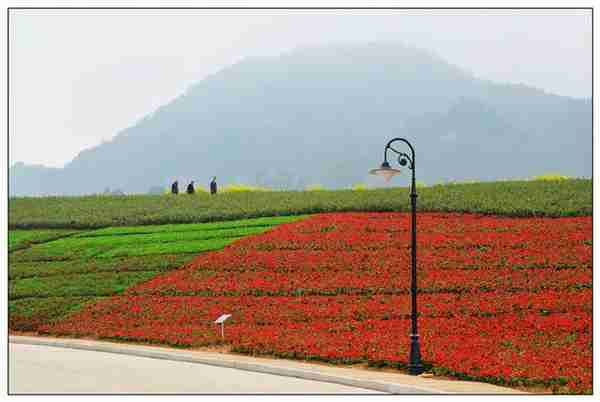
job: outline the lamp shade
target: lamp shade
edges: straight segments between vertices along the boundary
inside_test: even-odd
[[[384,161],[380,167],[375,169],[370,169],[369,174],[380,176],[382,176],[387,183],[393,176],[401,174],[401,171],[397,169],[391,168],[388,162]]]

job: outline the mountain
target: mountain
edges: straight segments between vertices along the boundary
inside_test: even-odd
[[[193,179],[203,185],[215,174],[220,183],[235,182],[293,188],[318,183],[330,188],[346,187],[369,180],[365,172],[380,164],[385,143],[396,135],[407,138],[416,149],[417,180],[431,183],[446,180],[477,179],[486,180],[530,176],[551,171],[572,176],[592,176],[592,104],[590,99],[577,99],[550,94],[529,86],[497,83],[480,79],[429,52],[395,43],[366,43],[298,49],[273,58],[252,58],[244,60],[198,82],[177,98],[116,135],[113,140],[83,151],[61,170],[15,165],[9,170],[10,195],[67,194],[97,193],[108,187],[121,189],[128,193],[145,192],[157,185],[167,187],[176,177],[182,182]],[[407,185],[407,180],[395,180],[396,185]]]

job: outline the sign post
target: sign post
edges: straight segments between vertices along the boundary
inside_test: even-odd
[[[215,324],[221,324],[221,332],[222,338],[224,341],[224,325],[225,321],[231,317],[231,314],[223,314],[214,321]]]

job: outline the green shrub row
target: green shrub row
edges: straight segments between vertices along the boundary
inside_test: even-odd
[[[203,197],[193,197],[158,195],[105,196],[26,198],[10,198],[9,203],[9,228],[98,228],[112,226],[129,226],[163,224],[210,222],[274,216],[298,215],[325,212],[356,211],[410,211],[409,188],[392,188],[361,191],[344,190],[332,191],[299,191],[235,192]],[[588,179],[567,179],[555,181],[511,181],[437,185],[418,189],[418,211],[467,212],[513,216],[561,216],[590,215],[592,211],[592,181]]]
[[[129,287],[142,281],[147,280],[160,273],[156,271],[140,271],[138,272],[110,272],[92,273],[62,276],[35,277],[11,281],[9,281],[9,298],[12,300],[23,298],[72,297],[80,297],[85,296],[89,297],[114,295],[123,291]]]
[[[84,232],[77,235],[48,242],[25,249],[16,251],[10,254],[10,263],[19,262],[46,261],[60,261],[80,259],[96,259],[120,257],[129,257],[162,254],[194,253],[222,248],[227,244],[241,237],[266,231],[273,225],[296,220],[300,217],[287,217],[283,218],[264,218],[245,224],[238,222],[227,222],[223,224],[199,224],[165,225],[169,227],[151,226],[138,229],[134,227],[110,228]]]
[[[174,254],[172,255],[165,254],[161,255],[150,255],[135,257],[123,257],[96,259],[87,260],[47,261],[11,262],[9,270],[9,280],[37,277],[58,276],[100,272],[154,271],[158,271],[165,272],[180,267],[193,258],[193,255],[187,254]]]
[[[34,298],[26,298],[15,300],[10,300],[8,304],[9,308],[9,328],[13,331],[19,331],[26,332],[35,331],[40,325],[54,322],[63,318],[72,312],[76,311],[86,304],[96,302],[100,297],[46,297],[44,298],[36,297]]]
[[[29,247],[31,245],[41,243],[71,235],[78,233],[78,231],[67,229],[43,229],[39,230],[10,230],[8,234],[8,248],[9,252]]]

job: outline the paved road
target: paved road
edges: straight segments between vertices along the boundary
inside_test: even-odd
[[[379,392],[335,384],[206,365],[108,353],[42,346],[10,343],[9,376],[9,394],[34,393],[170,393],[174,394],[191,393],[323,393],[375,394]]]

